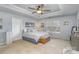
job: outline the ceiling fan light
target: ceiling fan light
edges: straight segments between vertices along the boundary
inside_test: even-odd
[[[40,10],[38,10],[37,13],[40,14],[43,12]]]

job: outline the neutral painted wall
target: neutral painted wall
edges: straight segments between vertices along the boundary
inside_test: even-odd
[[[65,16],[55,17],[53,18],[52,16],[52,18],[40,20],[40,22],[42,22],[46,23],[46,27],[47,26],[51,24],[52,27],[54,21],[59,22],[60,26],[60,32],[61,33],[57,34],[57,37],[56,34],[53,34],[53,38],[55,35],[55,37],[63,39],[65,39],[69,40],[71,32],[72,25],[73,26],[77,25],[77,15],[71,15],[69,16]],[[64,21],[68,21],[68,25],[64,25]],[[55,25],[55,24],[54,23],[54,25]],[[57,25],[57,24],[56,23],[56,25]],[[52,32],[53,32],[53,31],[52,30]]]
[[[0,43],[5,43],[6,41],[6,34],[5,36],[6,33],[4,32],[10,32],[12,29],[12,19],[11,21],[12,18],[10,14],[2,12],[0,12],[0,17],[2,20],[2,29],[0,29]]]
[[[2,24],[3,26],[2,31],[7,32],[12,30],[12,19],[11,21],[12,17],[11,14],[3,12],[0,12],[0,17],[2,20]]]

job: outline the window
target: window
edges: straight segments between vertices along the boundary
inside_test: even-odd
[[[56,21],[58,20],[46,23],[46,29],[47,29],[52,32],[60,32],[60,21]]]

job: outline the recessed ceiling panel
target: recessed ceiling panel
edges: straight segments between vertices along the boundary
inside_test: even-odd
[[[60,9],[58,4],[44,4],[44,7],[43,8],[51,11],[47,12],[43,12],[45,13],[42,15],[47,14],[54,12],[61,10]],[[31,13],[35,11],[34,10],[27,8],[29,7],[34,8],[38,8],[36,7],[40,4],[16,4],[16,6],[20,7],[27,10],[31,12]],[[31,15],[35,15],[39,16],[40,15],[35,13]]]

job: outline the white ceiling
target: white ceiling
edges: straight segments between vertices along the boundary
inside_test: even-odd
[[[34,18],[39,19],[50,17],[61,15],[65,15],[74,14],[78,12],[79,10],[79,4],[46,4],[44,5],[46,9],[52,10],[51,11],[46,13],[42,15],[34,14],[32,14],[33,10],[28,9],[28,7],[36,7],[38,5],[36,4],[12,4],[8,5],[7,3],[7,5],[3,4],[5,5],[0,5],[0,10],[1,10],[12,13],[16,14],[20,14],[21,15],[30,17]]]

